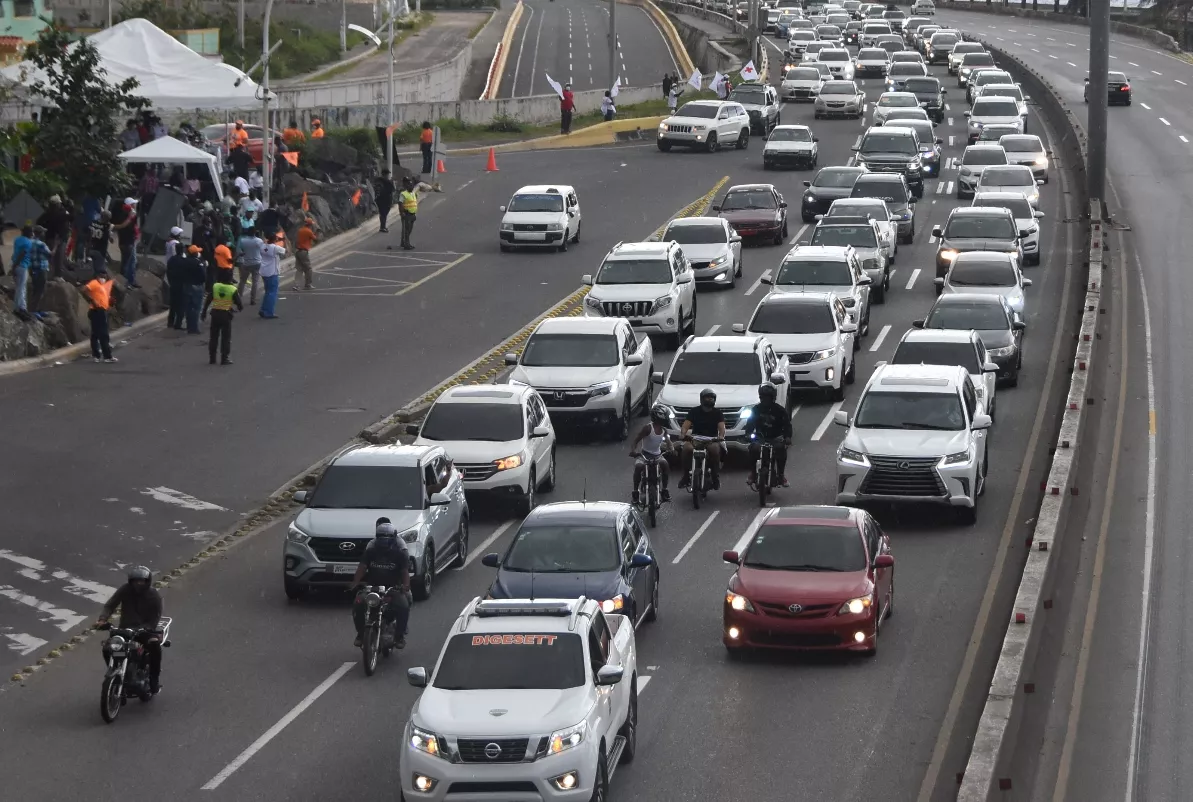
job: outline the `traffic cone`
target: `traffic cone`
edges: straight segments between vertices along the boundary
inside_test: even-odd
[[[486,171],[491,172],[498,171],[495,155],[495,150],[492,146],[489,151],[488,164],[487,162]]]
[[[442,159],[438,159],[436,169],[437,174],[446,174],[446,169],[444,163]]]

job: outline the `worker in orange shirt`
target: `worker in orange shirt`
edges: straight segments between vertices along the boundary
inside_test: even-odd
[[[109,311],[111,306],[113,285],[106,267],[98,267],[92,280],[85,285],[84,290],[89,302],[90,341],[94,361],[98,363],[102,361],[108,363],[114,363],[118,361],[112,354],[109,336]]]
[[[321,139],[325,137],[325,132],[319,119],[314,119],[312,122],[312,128],[311,139]]]
[[[306,139],[305,135],[297,126],[297,120],[291,119],[288,127],[283,130],[282,136],[285,143],[289,148],[301,143],[305,143]]]
[[[428,121],[422,122],[422,128],[420,136],[420,146],[422,157],[422,174],[431,174],[433,167],[434,131],[432,124]]]
[[[230,133],[228,139],[228,145],[230,151],[247,145],[249,137],[247,130],[245,130],[243,121],[237,120],[234,125],[233,129]]]
[[[317,238],[314,228],[314,218],[307,217],[297,233],[297,239],[295,257],[295,289],[299,289],[298,282],[300,277],[305,281],[301,289],[308,290],[313,289],[312,277],[313,271],[310,258],[310,249],[315,245]]]

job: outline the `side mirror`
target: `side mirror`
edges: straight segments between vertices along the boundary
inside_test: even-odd
[[[638,354],[631,354],[626,357],[624,361],[625,365],[630,367],[642,365],[644,360],[642,356]]]
[[[692,283],[693,279],[693,276],[691,271],[686,270],[677,276],[677,284],[685,284]]]
[[[405,428],[405,434],[417,437],[420,431],[420,424],[407,424]]]
[[[872,285],[873,281],[871,277],[867,275],[864,275],[858,279],[858,285],[863,286]]]
[[[826,215],[822,214],[818,214],[814,216],[815,220],[819,221],[824,219]]]
[[[742,238],[738,233],[734,233],[730,236],[729,241],[731,243],[738,243],[742,242]]]
[[[996,373],[998,370],[998,365],[990,361],[987,361],[983,366],[983,372],[990,373]]]
[[[847,427],[849,426],[849,412],[845,410],[837,410],[834,414],[833,421],[835,425]]]
[[[972,429],[977,430],[982,430],[990,428],[992,424],[992,420],[989,415],[980,413],[974,416],[972,425]]]
[[[893,556],[889,554],[883,554],[877,556],[874,561],[874,569],[889,569],[894,568],[895,560]]]
[[[740,556],[738,552],[733,550],[727,550],[723,552],[722,558],[724,562],[735,565],[740,564]]]
[[[944,139],[939,137],[935,139],[935,144],[938,145],[943,145],[944,143]]]
[[[624,670],[622,666],[616,666],[606,665],[599,669],[596,676],[596,686],[606,687],[617,685],[622,679],[624,674]]]
[[[500,555],[497,553],[488,553],[483,556],[481,561],[482,565],[492,568],[498,568],[500,565]]]
[[[1026,329],[1026,324],[1021,320],[1015,320],[1012,325],[1013,330],[1021,332]]]
[[[1087,84],[1089,83],[1089,79],[1087,76],[1084,80],[1084,83]]]
[[[593,276],[588,274],[583,275],[581,280],[583,285],[588,286],[593,286]]]
[[[746,330],[745,324],[739,323],[734,323],[731,328],[734,333],[739,334],[744,334]]]
[[[934,284],[939,287],[943,287],[945,282],[944,277],[938,277],[934,279]]]
[[[437,492],[432,494],[430,498],[430,506],[445,506],[451,503],[450,497],[444,493]]]
[[[940,92],[941,95],[946,95],[948,94],[948,90],[942,88]]]
[[[1020,239],[1026,238],[1030,235],[1029,231],[1025,229],[1021,229],[1018,233]]]
[[[575,211],[571,209],[569,209],[567,213],[569,217],[570,218],[574,218],[576,215]]]
[[[716,211],[717,212],[721,211],[721,205],[719,204],[714,204],[711,208],[712,211]]]
[[[662,385],[664,384],[664,376],[662,372],[654,372],[651,376],[651,381],[653,384]]]
[[[851,322],[847,322],[841,324],[840,328],[843,333],[855,333],[857,330],[857,325]]]
[[[507,207],[504,205],[500,206],[499,207],[499,211],[503,213],[507,212]]]
[[[943,230],[941,226],[936,226],[932,228],[931,234],[934,238],[941,239],[943,235]]]
[[[295,503],[301,504],[305,504],[307,502],[309,494],[308,491],[302,490],[304,491],[297,491],[293,494],[292,499]]]
[[[1021,280],[1024,287],[1028,287],[1032,286],[1033,283],[1031,279],[1025,278]]]
[[[812,186],[812,182],[808,180],[806,180],[802,182],[804,186],[804,187],[809,188]]]
[[[518,361],[517,355],[513,353],[508,353],[504,355],[504,364],[512,366],[517,365]]]
[[[414,667],[407,670],[407,676],[409,684],[417,688],[425,688],[428,683],[428,679],[426,669],[422,667]]]
[[[1036,185],[1039,186],[1043,186],[1045,182],[1041,179],[1037,179],[1036,181]]]
[[[814,136],[813,135],[812,140],[814,143],[818,143],[820,141],[818,136]]]
[[[1032,212],[1035,219],[1041,219],[1046,216],[1043,211],[1036,210]]]
[[[650,556],[645,554],[637,553],[631,557],[630,563],[630,567],[635,568],[644,568],[654,564],[654,559]]]
[[[547,437],[550,433],[550,429],[545,426],[538,426],[533,429],[531,435],[532,438],[537,439]]]
[[[925,319],[914,320],[912,324],[913,328],[922,329],[925,327]]]
[[[770,286],[774,286],[774,279],[768,275],[764,275],[760,280],[762,284]]]
[[[772,384],[781,385],[785,384],[787,381],[787,377],[784,373],[776,372],[770,375],[769,379]]]
[[[1023,98],[1025,102],[1029,102],[1031,101],[1031,97],[1032,96],[1024,94]]]
[[[967,110],[963,112],[963,116],[967,118],[969,118],[972,116],[972,112]]]
[[[784,201],[779,202],[779,208],[787,208],[788,204]],[[1039,183],[1041,184],[1044,182],[1040,181]]]

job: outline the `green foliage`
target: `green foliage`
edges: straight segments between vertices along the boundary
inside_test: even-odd
[[[75,41],[72,35],[55,24],[42,30],[24,56],[42,76],[29,85],[30,94],[44,98],[47,109],[32,136],[35,167],[55,172],[73,196],[89,195],[101,197],[126,185],[128,175],[117,155],[117,138],[127,114],[148,107],[150,102],[134,93],[139,83],[133,77],[115,85],[107,83],[96,48],[87,40]]]

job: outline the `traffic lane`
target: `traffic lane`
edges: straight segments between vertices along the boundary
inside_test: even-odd
[[[539,45],[542,40],[542,28],[547,22],[551,3],[539,1],[524,3],[524,10],[513,35],[499,92],[499,97],[511,97],[528,96],[534,93],[534,77],[537,71],[537,60]],[[548,28],[548,43],[558,34],[559,17],[553,17]],[[547,89],[544,81],[540,78],[540,83]]]
[[[247,313],[236,318],[233,368],[210,368],[201,338],[159,330],[119,348],[121,363],[104,371],[86,361],[11,377],[0,385],[0,400],[26,423],[7,438],[9,453],[24,466],[0,491],[7,518],[6,550],[108,588],[119,585],[122,565],[144,563],[158,569],[174,567],[299,472],[351,439],[359,430],[432,387],[579,287],[579,281],[619,239],[643,239],[680,206],[706,193],[714,181],[688,172],[641,186],[641,177],[659,169],[654,148],[622,147],[592,151],[504,154],[500,173],[482,173],[480,158],[459,159],[455,191],[425,200],[414,241],[427,251],[388,251],[396,235],[372,237],[326,267],[351,269],[317,276],[323,288],[309,294],[284,292],[279,320],[264,322]],[[582,241],[568,254],[525,252],[502,254],[497,248],[498,209],[519,186],[543,180],[545,175],[572,181],[586,210]],[[401,272],[393,257],[413,256],[454,266],[415,288],[346,290],[348,277]],[[15,576],[5,583],[26,597],[78,615],[92,606],[29,577]],[[16,631],[53,644],[63,635],[36,608],[0,595],[5,611],[21,618]],[[94,427],[83,436],[77,421],[114,420],[120,425]],[[27,656],[5,650],[4,668]],[[459,220],[488,220],[491,224],[461,226]]]
[[[623,86],[642,86],[661,82],[664,75],[670,73],[677,74],[681,72],[665,36],[654,18],[642,7],[619,3],[617,10],[618,46],[618,74],[621,78]],[[608,42],[605,38],[598,41],[594,39],[594,46],[602,55],[594,56],[608,62]],[[602,3],[596,6],[596,12],[603,17],[607,25],[609,14],[607,4]]]
[[[518,97],[553,93],[546,76],[562,84],[572,83],[575,91],[611,86],[608,59],[608,16],[592,4],[576,0],[534,0],[525,4],[525,10],[512,41],[500,92],[501,97]]]

